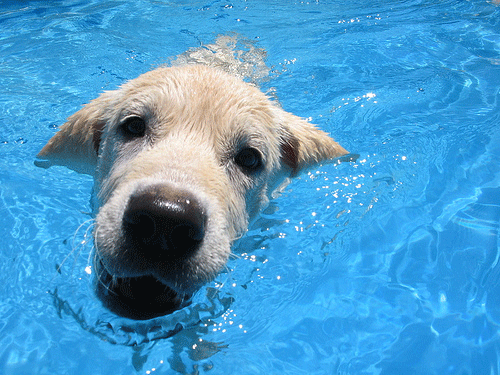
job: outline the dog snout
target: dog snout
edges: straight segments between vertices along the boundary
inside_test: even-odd
[[[155,185],[131,196],[126,207],[123,218],[123,228],[126,240],[130,247],[130,251],[150,262],[160,261],[169,262],[185,259],[194,253],[200,246],[204,238],[207,216],[200,202],[189,192],[162,185]]]

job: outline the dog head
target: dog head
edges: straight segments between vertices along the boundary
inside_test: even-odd
[[[38,155],[39,166],[62,165],[94,176],[93,208],[96,216],[95,233],[95,270],[98,294],[108,307],[119,314],[140,320],[165,314],[184,305],[194,291],[211,279],[224,267],[228,259],[232,242],[246,231],[248,224],[266,204],[272,191],[287,178],[320,161],[336,158],[348,152],[325,133],[306,121],[284,111],[272,102],[257,88],[221,71],[201,65],[190,65],[182,67],[158,68],[126,83],[117,90],[104,93],[69,118]]]

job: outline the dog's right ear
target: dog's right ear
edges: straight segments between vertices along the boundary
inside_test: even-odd
[[[104,92],[103,94],[80,110],[68,118],[67,122],[61,126],[59,130],[47,143],[38,154],[35,163],[38,167],[47,168],[54,165],[65,166],[80,173],[93,175],[96,167],[101,138],[104,128],[109,119],[111,106],[115,92]]]

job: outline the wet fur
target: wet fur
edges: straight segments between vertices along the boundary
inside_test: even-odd
[[[63,165],[82,173],[93,174],[95,182],[92,203],[96,218],[95,231],[96,275],[105,287],[99,295],[110,308],[120,314],[141,319],[163,314],[181,306],[200,286],[214,278],[227,263],[233,241],[245,233],[249,223],[267,203],[272,191],[287,178],[320,161],[337,157],[348,153],[329,136],[308,122],[282,110],[255,87],[217,69],[199,65],[188,65],[183,67],[158,68],[126,83],[118,90],[106,92],[69,118],[38,155],[40,166]],[[188,192],[198,201],[207,219],[202,243],[189,257],[169,261],[166,256],[157,264],[140,258],[130,245],[123,224],[123,213],[132,195],[159,185],[168,190]],[[258,150],[262,159],[261,169],[249,173],[235,162],[235,157],[244,147]],[[121,131],[124,121],[132,116],[140,117],[147,125],[146,135],[136,139],[127,139]],[[145,286],[156,285],[156,299],[143,298],[140,294],[141,284],[147,279]],[[176,300],[158,309],[163,300]],[[110,294],[120,298],[106,302]]]

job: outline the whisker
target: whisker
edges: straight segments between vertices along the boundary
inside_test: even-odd
[[[231,252],[229,256],[229,259],[234,260],[242,259],[243,258],[239,255],[232,252]]]
[[[96,273],[95,277],[97,281],[108,293],[113,294],[118,294],[112,289],[119,284],[120,280],[114,276],[108,273],[101,261],[99,257],[99,252],[97,247],[98,243],[97,239],[99,227],[96,227],[93,233],[94,245],[94,249],[89,255],[87,262],[87,264],[93,268]]]
[[[93,233],[93,251],[90,252],[87,259],[87,267],[91,267],[90,272],[95,272],[95,278],[100,285],[109,293],[114,293],[111,287],[115,282],[114,277],[108,274],[103,265],[99,266],[100,261],[98,253],[99,253],[97,246],[99,245],[97,239],[99,227],[97,225]],[[108,278],[111,277],[111,280]]]
[[[92,228],[94,224],[95,219],[89,219],[80,224],[76,230],[72,238],[71,245],[71,250],[64,258],[61,263],[56,266],[56,272],[60,274],[62,272],[62,268],[72,255],[74,259],[73,264],[71,268],[72,271],[75,268],[78,258],[82,251],[88,243],[89,232]],[[85,231],[83,235],[83,240],[77,243],[77,238],[78,234],[81,230],[81,229],[86,226]]]
[[[219,273],[219,277],[224,274],[226,275],[226,277],[224,281],[217,281],[216,284],[216,289],[220,291],[228,282],[232,281],[232,271],[226,263],[226,266],[225,264],[221,273]]]

